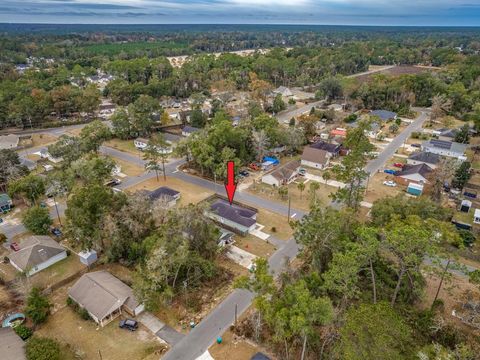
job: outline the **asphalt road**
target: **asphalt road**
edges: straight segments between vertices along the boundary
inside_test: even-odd
[[[402,132],[393,139],[376,158],[370,161],[365,168],[365,171],[369,173],[371,177],[373,175],[383,168],[385,164],[405,142],[409,138],[412,133],[421,129],[424,122],[427,118],[427,112],[421,109],[417,109],[420,113],[418,117]]]
[[[321,100],[319,101],[313,102],[305,105],[299,108],[284,111],[279,113],[275,116],[280,123],[286,123],[288,124],[291,118],[299,116],[310,111],[312,107],[321,105],[324,101],[325,100]]]

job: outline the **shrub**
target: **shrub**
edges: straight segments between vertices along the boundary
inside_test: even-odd
[[[30,338],[26,344],[26,355],[28,360],[60,360],[60,346],[55,340],[47,338],[35,337]]]
[[[0,234],[0,244],[2,244],[7,240],[7,236],[5,234],[1,233]]]
[[[27,307],[25,312],[27,316],[31,318],[34,324],[37,325],[43,323],[47,318],[50,313],[50,309],[51,305],[46,297],[42,295],[40,289],[34,287],[31,291],[29,296],[27,300]]]
[[[276,227],[272,227],[271,230],[271,231],[275,233],[277,231]]]
[[[358,118],[359,117],[355,114],[352,114],[348,115],[348,116],[344,118],[344,122],[347,123],[351,123],[355,122]]]
[[[22,324],[21,324],[14,327],[14,330],[17,334],[19,336],[24,340],[26,340],[32,336],[33,332],[33,330]]]
[[[77,311],[77,312],[83,320],[90,320],[91,318],[90,314],[88,312],[85,308],[81,308],[79,307]]]

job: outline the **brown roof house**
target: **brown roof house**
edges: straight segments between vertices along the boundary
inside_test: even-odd
[[[303,153],[301,157],[301,165],[313,168],[323,169],[329,164],[330,158],[333,156],[329,152],[325,150],[312,147],[305,147]]]
[[[113,275],[106,271],[98,271],[84,274],[70,289],[68,294],[70,298],[82,308],[88,311],[93,320],[103,327],[118,316],[124,311],[131,316],[136,316],[144,311],[144,305],[138,302],[133,293],[132,289]]]
[[[25,349],[25,345],[21,338],[19,337],[11,327],[7,327],[3,328],[0,328],[0,354],[2,360],[26,360]]]
[[[66,249],[54,240],[48,236],[31,236],[19,244],[20,250],[13,252],[8,256],[11,264],[18,270],[25,273],[30,276],[66,258],[67,256]]]
[[[262,176],[262,182],[270,185],[279,187],[280,186],[289,184],[295,180],[298,176],[298,172],[300,165],[300,161],[295,160],[275,169],[268,173]]]

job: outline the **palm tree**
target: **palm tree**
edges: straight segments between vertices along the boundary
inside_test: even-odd
[[[300,192],[300,197],[302,200],[302,196],[304,189],[305,191],[305,183],[303,182],[299,182],[297,186],[297,187]]]
[[[312,198],[312,200],[315,204],[316,200],[316,192],[320,187],[319,183],[314,181],[312,181],[313,182],[310,182],[309,188]]]

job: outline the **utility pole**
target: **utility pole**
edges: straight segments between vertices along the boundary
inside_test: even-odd
[[[53,196],[53,198],[54,202],[57,215],[57,216],[60,226],[62,226],[61,220],[60,217],[58,208],[55,196]]]
[[[290,217],[291,205],[291,198],[289,193],[288,204],[288,219],[286,220],[290,221]]]
[[[236,328],[237,324],[237,318],[238,308],[238,304],[235,304],[235,320],[234,325]]]

